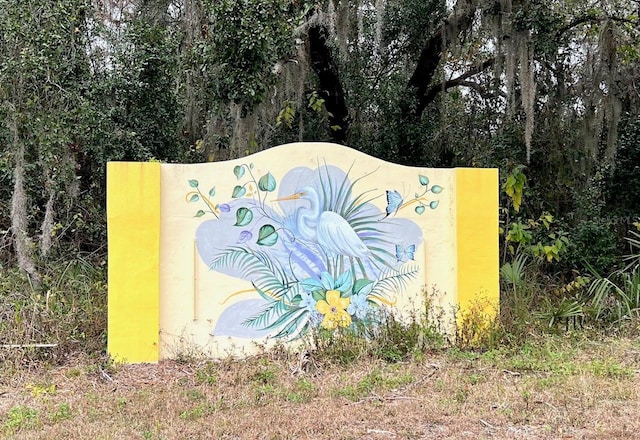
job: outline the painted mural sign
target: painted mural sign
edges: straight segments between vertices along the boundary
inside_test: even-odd
[[[401,217],[403,209],[416,202],[415,212],[423,215],[427,207],[437,209],[438,199],[429,200],[424,196],[441,194],[443,186],[431,185],[427,176],[417,174],[414,179],[421,184],[422,193],[406,203],[396,189],[383,190],[366,186],[358,191],[356,182],[350,179],[348,170],[324,164],[316,168],[298,167],[290,169],[279,181],[269,170],[261,176],[255,176],[253,162],[234,166],[233,171],[237,185],[222,203],[215,203],[215,186],[204,194],[199,188],[199,180],[189,179],[192,190],[187,195],[188,202],[201,202],[205,206],[194,214],[197,218],[211,215],[215,217],[200,224],[196,232],[198,253],[212,270],[238,278],[251,284],[255,298],[239,301],[225,308],[211,334],[255,338],[266,336],[290,339],[307,333],[310,328],[319,327],[331,330],[339,327],[370,328],[381,315],[380,306],[391,306],[408,282],[416,277],[421,268],[415,261],[416,246],[422,244],[422,231],[415,222]],[[382,210],[371,202],[386,195],[386,208]],[[373,169],[367,177],[375,184],[376,174]]]
[[[214,356],[249,353],[257,342],[300,340],[316,329],[331,331],[350,329],[367,334],[389,313],[401,313],[423,307],[426,291],[436,292],[443,307],[452,310],[479,293],[497,299],[497,171],[491,170],[410,168],[386,163],[339,145],[314,143],[280,146],[237,161],[192,165],[109,163],[109,350],[112,355],[131,362],[150,361],[175,356],[188,349]],[[468,274],[476,292],[462,292],[460,264],[465,264],[464,249],[474,254]],[[143,256],[148,265],[141,278],[130,275],[127,260]],[[140,207],[158,217],[149,235],[148,223],[138,226]],[[135,309],[145,310],[144,324],[132,325],[131,315]],[[466,231],[474,234],[475,245],[460,243]],[[473,194],[461,194],[464,185],[473,187]],[[468,211],[474,216],[467,219],[457,217]],[[128,181],[138,187],[122,190]],[[141,248],[133,258],[131,247]],[[140,185],[148,191],[140,194]],[[130,198],[138,198],[133,207]]]

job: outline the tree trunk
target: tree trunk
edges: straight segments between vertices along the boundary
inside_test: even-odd
[[[470,28],[479,3],[479,0],[458,0],[452,12],[433,34],[422,49],[418,62],[410,79],[400,106],[400,114],[407,128],[419,123],[423,113],[429,104],[433,102],[439,93],[437,89],[430,87],[435,76],[443,54],[457,38],[459,34],[466,31]],[[408,165],[422,165],[424,161],[424,154],[423,147],[419,141],[410,135],[413,130],[404,129],[398,147],[399,154],[398,162]]]
[[[203,121],[204,117],[201,105],[201,97],[198,96],[202,91],[202,77],[198,69],[195,65],[191,65],[185,72],[185,114],[183,134],[186,139],[191,145],[195,145],[197,141],[203,137]],[[184,23],[186,36],[184,44],[183,52],[187,54],[202,37],[203,30],[202,25],[202,14],[200,1],[196,0],[186,0],[184,3]]]
[[[325,100],[325,107],[329,114],[329,121],[332,140],[338,143],[344,144],[347,138],[347,134],[349,127],[349,113],[343,88],[339,78],[338,69],[332,55],[331,50],[327,44],[328,34],[328,30],[324,25],[318,24],[311,26],[308,33],[310,58],[311,66],[318,78],[320,89],[318,95]]]

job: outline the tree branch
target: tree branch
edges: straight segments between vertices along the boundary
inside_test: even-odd
[[[441,83],[433,85],[428,89],[424,96],[420,98],[417,108],[417,111],[421,114],[424,110],[435,98],[441,91],[447,90],[455,86],[466,85],[470,87],[477,88],[464,83],[466,80],[472,77],[494,65],[496,60],[494,56],[479,64],[474,66],[466,72],[460,75],[459,77],[445,81]],[[478,83],[469,83],[474,85],[479,87]]]
[[[442,58],[442,53],[457,39],[458,35],[471,27],[476,11],[479,6],[479,0],[458,0],[451,13],[431,36],[421,51],[417,64],[405,90],[405,94],[400,104],[400,112],[405,120],[410,124],[419,122],[422,114],[429,102],[433,101],[441,89],[430,87]],[[423,147],[417,140],[405,133],[401,139],[398,148],[399,155],[398,159],[400,163],[415,165],[421,164],[424,160]]]
[[[421,104],[432,81],[442,56],[442,52],[451,44],[453,39],[461,32],[466,30],[471,26],[477,7],[476,2],[472,0],[459,0],[450,15],[434,33],[428,41],[422,50],[416,67],[407,86],[420,104],[415,110],[418,118],[426,106]]]
[[[582,24],[590,22],[600,23],[607,20],[611,20],[617,22],[639,26],[639,20],[631,20],[627,18],[622,17],[610,16],[598,16],[590,14],[579,17],[577,17],[559,29],[555,32],[554,37],[555,41],[558,43],[562,35],[574,28]]]

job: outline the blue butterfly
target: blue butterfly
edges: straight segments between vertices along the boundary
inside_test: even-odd
[[[414,243],[411,245],[403,248],[400,244],[395,246],[396,251],[396,255],[397,261],[405,262],[409,260],[415,260],[415,251],[416,247]]]
[[[386,213],[385,218],[390,215],[396,213],[400,208],[403,202],[403,199],[399,192],[395,190],[387,190],[386,193],[387,202]]]

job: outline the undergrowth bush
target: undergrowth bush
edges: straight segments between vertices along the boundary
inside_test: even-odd
[[[592,269],[594,279],[588,291],[590,301],[593,307],[595,319],[601,318],[606,321],[618,324],[631,320],[636,321],[640,320],[640,233],[631,230],[627,239],[632,251],[625,259],[627,263],[624,267],[611,273],[608,277],[600,275],[596,270]]]
[[[579,269],[584,270],[588,267],[591,267],[600,273],[608,273],[620,258],[617,246],[617,234],[614,227],[610,224],[593,220],[588,220],[579,223],[570,231],[568,253],[563,265],[572,269]]]
[[[488,349],[495,348],[501,341],[503,337],[503,327],[499,319],[496,319],[496,311],[497,305],[490,302],[484,298],[479,297],[472,302],[466,311],[458,313],[458,317],[456,330],[456,345],[461,348],[468,349]]]
[[[330,331],[321,329],[312,335],[312,344],[314,357],[320,361],[325,360],[332,363],[347,365],[363,358],[380,359],[390,363],[399,362],[414,357],[419,357],[427,351],[443,348],[447,342],[447,336],[443,330],[447,324],[442,322],[443,314],[436,310],[427,295],[425,303],[425,309],[420,313],[412,313],[407,316],[400,316],[389,312],[379,319],[380,323],[376,327],[365,329],[349,328]]]
[[[102,354],[106,346],[107,301],[106,268],[104,264],[96,264],[83,259],[76,259],[71,261],[50,263],[41,270],[41,279],[36,286],[25,273],[13,268],[0,269],[0,357],[2,361],[16,360],[61,359],[73,353]],[[43,344],[50,344],[54,347],[38,347]]]

